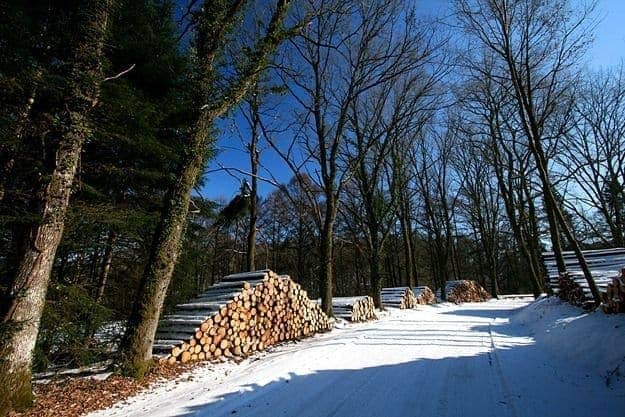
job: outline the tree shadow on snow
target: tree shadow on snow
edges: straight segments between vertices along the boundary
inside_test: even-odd
[[[492,319],[504,317],[506,318],[511,316],[516,312],[526,307],[521,305],[520,307],[513,309],[457,309],[449,311],[438,313],[443,315],[466,316],[478,317],[483,318],[488,318]]]

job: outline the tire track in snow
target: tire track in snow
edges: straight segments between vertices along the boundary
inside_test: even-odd
[[[489,356],[492,360],[494,368],[499,380],[504,397],[506,407],[509,413],[510,417],[518,417],[512,394],[507,380],[503,372],[500,359],[497,353],[497,348],[494,339],[492,329],[492,323],[496,321],[495,317],[488,325],[488,332],[490,340],[491,351],[489,352]]]

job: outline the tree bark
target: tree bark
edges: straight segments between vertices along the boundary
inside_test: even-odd
[[[374,243],[371,249],[369,258],[369,262],[371,281],[371,295],[373,299],[375,306],[380,309],[385,308],[382,304],[381,296],[382,284],[382,280],[380,272],[380,254],[379,245],[376,243]]]
[[[322,309],[327,316],[333,316],[332,300],[333,296],[333,233],[336,214],[336,203],[331,195],[326,201],[326,211],[320,244],[321,270],[319,285],[322,304]]]
[[[413,268],[411,254],[410,255],[411,250],[406,223],[402,215],[400,218],[400,224],[401,228],[404,257],[406,265],[406,275],[404,284],[412,288],[414,285]]]
[[[42,184],[41,199],[38,203],[41,222],[31,227],[28,246],[22,256],[10,290],[10,307],[1,322],[10,332],[3,344],[0,356],[0,414],[6,410],[29,405],[32,399],[31,386],[31,364],[54,258],[63,233],[65,217],[82,147],[91,132],[88,116],[90,109],[95,105],[99,92],[102,52],[113,0],[86,1],[79,7],[76,43],[73,48],[74,55],[69,77],[65,111],[58,115],[62,128],[53,168],[46,183]]]
[[[174,187],[169,193],[161,219],[155,231],[152,246],[146,267],[142,276],[136,300],[128,322],[127,330],[120,346],[123,357],[123,371],[140,379],[148,369],[152,354],[152,345],[164,301],[174,268],[180,253],[182,238],[186,225],[191,191],[204,166],[208,139],[208,132],[200,122],[194,136],[192,149],[188,155]]]
[[[560,236],[560,230],[556,221],[556,217],[553,212],[553,208],[548,205],[545,198],[545,207],[546,211],[551,212],[551,214],[547,213],[547,217],[548,219],[550,236],[552,244],[552,248],[556,261],[557,267],[559,274],[566,273],[567,270],[562,253],[562,246]]]
[[[251,138],[248,148],[251,166],[251,191],[249,209],[249,226],[247,240],[246,267],[248,271],[255,271],[255,265],[256,228],[258,214],[257,206],[258,180],[259,152],[257,148],[258,133],[260,120],[258,105],[258,88],[254,88],[254,95],[250,103],[252,115]]]
[[[411,288],[415,287],[417,284],[416,274],[414,262],[414,250],[411,237],[412,233],[412,229],[409,216],[408,202],[404,200],[408,197],[404,195],[404,199],[400,203],[400,219],[404,248],[404,253],[406,261],[407,279],[407,285]]]
[[[546,159],[542,147],[538,141],[531,139],[529,144],[532,151],[537,157],[537,162],[547,206],[547,216],[554,216],[559,223],[564,234],[571,245],[591,291],[596,306],[599,306],[601,302],[601,295],[577,240],[571,231],[562,212],[558,206],[554,196],[552,192],[551,185],[546,168]]]

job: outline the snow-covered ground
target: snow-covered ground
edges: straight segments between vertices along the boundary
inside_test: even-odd
[[[96,416],[294,416],[382,416],[463,416],[467,417],[538,416],[558,417],[623,416],[625,408],[625,382],[617,376],[625,371],[625,318],[598,313],[588,314],[555,300],[541,300],[528,306],[529,300],[506,299],[477,304],[421,306],[418,311],[394,310],[381,314],[380,320],[363,324],[351,324],[305,341],[282,346],[249,359],[238,365],[228,363],[198,368],[181,379],[160,385],[111,409],[92,414]]]

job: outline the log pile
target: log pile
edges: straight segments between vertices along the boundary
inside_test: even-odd
[[[332,304],[333,312],[335,316],[353,322],[362,322],[372,320],[377,320],[374,303],[372,297],[368,296],[359,296],[355,297],[333,297]]]
[[[559,298],[572,304],[578,306],[583,306],[588,300],[585,295],[583,290],[579,284],[568,274],[564,273],[559,276],[558,281],[558,286],[559,290],[557,294]]]
[[[625,248],[610,248],[612,249],[588,250],[584,250],[583,253],[588,267],[602,296],[602,301],[606,308],[610,309],[608,299],[617,295],[613,291],[616,287],[614,285],[614,279],[620,276],[620,270],[625,267]],[[583,304],[584,307],[593,308],[593,297],[580,265],[574,252],[568,252],[566,251],[562,253],[568,275],[581,289],[586,300]],[[558,295],[560,290],[560,274],[557,267],[557,263],[553,252],[545,252],[542,257],[547,271],[547,282],[553,295]],[[611,297],[607,295],[609,284],[613,285]]]
[[[602,305],[603,311],[607,313],[625,313],[625,277],[621,276],[619,277],[615,277],[607,286],[607,288]]]
[[[243,358],[255,352],[284,341],[304,338],[317,332],[329,330],[333,325],[317,304],[309,299],[305,290],[286,276],[279,276],[268,270],[228,276],[192,302],[178,305],[176,313],[161,320],[153,350],[155,354],[164,353],[160,360],[169,363],[219,359],[224,358]]]
[[[383,304],[388,307],[393,307],[401,309],[412,309],[417,307],[418,303],[417,297],[416,297],[414,292],[408,287],[392,287],[390,288],[383,288],[381,291],[381,300]]]
[[[482,302],[487,301],[493,297],[482,287],[477,282],[469,280],[462,280],[460,281],[449,281],[446,286],[447,294],[447,301],[452,302],[457,304],[465,302]]]
[[[430,288],[426,286],[414,287],[414,292],[417,300],[417,304],[423,305],[436,304],[436,296]]]

